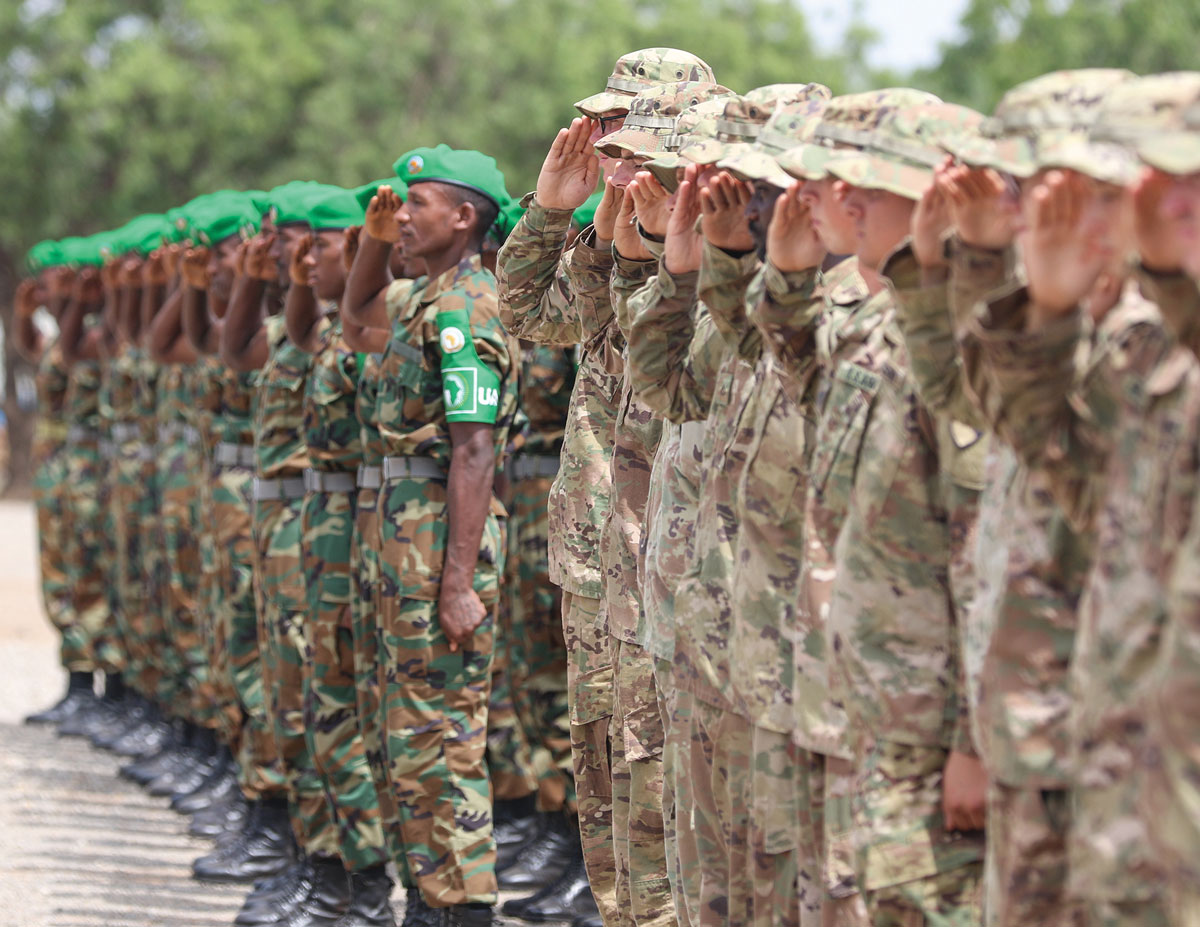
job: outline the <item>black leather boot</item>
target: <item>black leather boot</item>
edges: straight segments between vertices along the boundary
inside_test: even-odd
[[[157,705],[146,701],[141,720],[121,737],[114,741],[110,748],[117,755],[129,757],[142,757],[156,752],[166,743],[171,729],[164,720]]]
[[[238,788],[235,765],[228,749],[222,746],[218,748],[211,770],[195,789],[185,793],[182,788],[172,795],[171,808],[182,814],[193,814],[212,804],[222,800]]]
[[[210,805],[194,814],[188,829],[189,834],[200,837],[218,838],[231,831],[241,831],[248,808],[240,789],[238,787],[222,801]]]
[[[103,731],[96,733],[92,738],[93,745],[101,749],[112,750],[115,744],[129,733],[141,726],[148,716],[149,704],[144,698],[132,690],[126,689],[125,694],[113,704],[114,721]]]
[[[505,891],[522,890],[538,890],[552,883],[561,876],[574,852],[573,844],[578,844],[578,837],[572,830],[564,813],[554,813],[546,816],[545,827],[536,840],[525,845],[513,863],[502,869],[497,864],[497,878],[500,889]]]
[[[417,888],[408,888],[406,894],[405,909],[401,927],[444,927],[444,909],[436,909],[429,906],[424,900]]]
[[[529,898],[508,900],[502,907],[502,914],[537,923],[567,921],[584,915],[598,915],[598,910],[591,892],[581,849],[558,879]]]
[[[220,846],[211,853],[196,860],[193,864],[194,878],[205,881],[251,882],[261,877],[275,874],[290,865],[294,857],[286,799],[275,798],[257,802],[241,836],[227,846]]]
[[[250,893],[234,921],[235,927],[266,927],[283,923],[307,897],[312,887],[313,877],[312,867],[307,857],[301,857],[277,876],[259,880]]]
[[[523,847],[537,838],[541,832],[545,815],[536,814],[534,796],[529,796],[522,799],[497,801],[495,805],[493,834],[497,850],[496,869],[506,868],[513,863]]]
[[[119,773],[122,777],[144,785],[163,773],[174,760],[177,753],[185,747],[183,722],[176,718],[166,722],[167,728],[167,736],[159,749],[121,767]]]
[[[93,691],[93,673],[80,671],[69,672],[67,689],[63,697],[54,705],[40,712],[27,716],[23,721],[27,724],[58,724],[77,711],[85,701],[94,696]]]
[[[90,728],[96,721],[98,713],[102,712],[101,699],[90,689],[79,693],[80,698],[77,709],[62,720],[58,728],[57,734],[64,737],[77,736],[86,736]]]
[[[380,864],[365,870],[349,873],[351,898],[349,910],[336,922],[335,927],[395,927],[395,918],[390,903],[390,897],[393,884],[384,865]]]
[[[603,919],[598,912],[597,913],[585,915],[574,918],[571,922],[571,927],[605,927]]]
[[[312,886],[303,901],[282,923],[286,927],[332,927],[349,909],[351,901],[350,882],[341,859],[336,857],[312,858]]]
[[[100,700],[99,709],[86,730],[85,735],[95,746],[99,746],[115,733],[124,729],[127,714],[132,704],[131,694],[120,675],[110,673],[105,676],[104,693]]]
[[[477,904],[457,905],[444,909],[444,927],[492,927],[493,921],[493,911],[491,905]]]
[[[216,763],[216,742],[214,732],[191,725],[188,737],[189,747],[181,756],[181,760],[147,785],[147,790],[151,796],[162,797],[169,796],[179,792],[186,794],[198,787],[212,771]]]

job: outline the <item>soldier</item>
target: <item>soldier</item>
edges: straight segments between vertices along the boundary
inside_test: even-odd
[[[989,776],[985,913],[990,924],[1076,923],[1084,914],[1067,890],[1073,748],[1069,719],[1072,702],[1069,676],[1076,643],[1080,601],[1092,559],[1093,535],[1076,530],[1062,510],[1048,502],[1047,474],[1023,466],[1009,447],[996,441],[986,466],[987,478],[979,504],[976,600],[968,616],[966,659],[978,747]],[[914,215],[912,246],[893,254],[885,271],[897,293],[899,318],[921,394],[934,410],[954,420],[961,435],[973,428],[993,430],[994,403],[979,349],[967,328],[975,303],[989,292],[1013,284],[1016,272],[1013,219],[1021,208],[998,171],[1020,178],[1022,200],[1038,189],[1034,179],[1054,164],[1055,154],[1082,143],[1085,126],[1094,120],[1107,92],[1133,76],[1126,71],[1097,69],[1051,73],[1011,89],[998,105],[992,120],[994,139],[969,138],[949,146],[972,164],[942,169]],[[1142,301],[1128,298],[1112,308],[1126,274],[1115,266],[1098,279],[1090,299],[1095,320],[1093,351],[1145,320]],[[945,245],[940,222],[953,222],[953,233]]]
[[[1141,302],[1141,312],[1087,352],[1085,310],[1103,308],[1088,287],[1128,253],[1122,182],[1129,179],[1131,140],[1150,142],[1174,128],[1180,110],[1197,97],[1197,75],[1175,74],[1129,80],[1107,93],[1087,143],[1075,142],[1040,157],[1048,170],[1030,192],[1020,241],[1028,284],[994,297],[974,322],[988,373],[997,393],[996,416],[1050,415],[1001,432],[1021,460],[1046,472],[1051,493],[1078,531],[1094,533],[1094,559],[1084,590],[1071,687],[1078,695],[1070,718],[1074,765],[1069,861],[1071,893],[1082,901],[1089,923],[1172,923],[1164,888],[1165,860],[1155,851],[1172,842],[1148,844],[1167,819],[1138,807],[1150,796],[1142,760],[1155,743],[1146,736],[1148,719],[1143,696],[1160,643],[1169,604],[1162,583],[1171,573],[1195,503],[1198,365],[1186,339],[1193,293],[1181,303],[1144,268],[1121,303]],[[1159,306],[1142,303],[1142,294],[1164,297]]]
[[[64,416],[69,374],[58,341],[58,328],[66,303],[66,277],[70,272],[63,262],[62,249],[58,242],[42,241],[30,250],[27,263],[36,276],[21,281],[14,296],[14,343],[19,353],[38,368],[36,377],[38,406],[31,457],[34,468],[33,493],[37,516],[41,587],[44,611],[61,638],[60,659],[68,674],[68,688],[62,699],[48,709],[27,717],[26,723],[59,724],[82,707],[93,695],[93,672],[71,667],[66,648],[66,634],[74,619],[66,573],[67,519],[67,427]],[[44,307],[54,325],[54,331],[46,334],[38,324],[38,308]]]
[[[833,324],[815,306],[797,313],[795,300],[805,298],[813,260],[805,252],[814,230],[795,184],[776,206],[768,239],[768,260],[784,286],[767,289],[765,303],[791,307],[789,373],[803,380],[817,374],[819,395],[809,489],[810,531],[834,560],[826,629],[831,655],[832,694],[845,704],[858,767],[853,796],[858,876],[873,924],[905,923],[915,917],[939,917],[962,924],[978,923],[985,776],[974,754],[968,726],[954,588],[950,587],[951,514],[964,520],[954,531],[966,530],[970,507],[958,494],[971,492],[969,458],[939,436],[940,427],[919,402],[893,322],[892,298],[878,274],[885,258],[907,234],[914,202],[931,182],[938,140],[950,131],[969,132],[979,116],[948,104],[887,104],[887,93],[832,101],[814,133],[814,143],[861,145],[861,154],[829,159],[825,169],[848,185],[845,207],[856,228],[855,254],[870,294]],[[885,649],[872,643],[883,638],[896,642]]]
[[[291,281],[284,312],[289,338],[296,347],[314,356],[304,389],[304,429],[310,466],[305,472],[301,546],[308,614],[308,648],[304,679],[305,733],[338,830],[340,859],[348,875],[344,889],[335,879],[328,898],[315,893],[301,907],[307,918],[294,916],[290,924],[326,924],[343,914],[339,927],[394,924],[388,901],[392,884],[384,869],[387,855],[379,803],[363,744],[355,694],[354,639],[348,615],[351,603],[351,545],[355,511],[356,469],[362,460],[360,427],[354,412],[362,358],[346,343],[337,307],[346,283],[343,250],[347,227],[361,225],[365,211],[352,191],[338,189],[312,199],[307,210],[311,233],[297,244],[290,262]]]
[[[598,541],[609,509],[611,451],[624,340],[618,326],[606,324],[613,314],[608,286],[612,268],[611,246],[619,192],[631,175],[615,176],[621,163],[595,154],[590,146],[622,120],[635,93],[647,87],[687,79],[712,80],[712,70],[696,56],[674,49],[646,49],[625,55],[617,61],[605,91],[576,104],[583,117],[559,133],[543,165],[535,192],[521,202],[528,210],[503,248],[497,265],[504,326],[518,336],[539,344],[580,345],[581,355],[564,435],[562,466],[550,492],[549,557],[551,578],[563,591],[563,625],[568,654],[568,687],[579,823],[588,877],[604,923],[613,927],[624,917],[615,897],[616,865],[612,848],[612,779],[608,754],[612,706],[613,665],[607,629],[600,619],[601,575]],[[605,187],[607,203],[598,204],[593,228],[584,230],[567,251],[571,212],[585,203],[602,175],[615,181]]]

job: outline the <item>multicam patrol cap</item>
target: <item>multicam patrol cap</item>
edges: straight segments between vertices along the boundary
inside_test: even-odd
[[[610,111],[627,112],[634,97],[651,86],[687,81],[715,83],[715,77],[710,66],[700,58],[686,51],[664,47],[654,47],[631,52],[618,59],[604,91],[577,102],[574,106],[584,115],[595,119]]]
[[[1114,89],[1104,100],[1089,136],[1093,144],[1112,144],[1133,152],[1145,163],[1170,174],[1189,174],[1200,170],[1200,72],[1170,72],[1130,80]]]
[[[821,113],[821,118],[811,129],[799,145],[795,145],[776,157],[779,166],[792,178],[803,180],[819,180],[826,176],[829,163],[861,149],[871,137],[871,133],[887,113],[902,108],[941,104],[940,98],[927,92],[909,88],[889,88],[840,96],[831,100]]]
[[[1031,177],[1041,166],[1037,152],[1055,147],[1070,149],[1073,140],[1084,140],[1099,111],[1102,101],[1111,90],[1133,78],[1132,72],[1120,69],[1077,69],[1053,72],[1018,85],[1004,95],[990,118],[984,121],[979,132],[960,138],[947,138],[944,147],[964,163],[974,167],[989,167],[1019,177]]]
[[[780,105],[792,105],[814,100],[828,101],[832,95],[830,89],[818,83],[803,84],[774,84],[754,89],[743,96],[728,101],[721,118],[717,120],[715,138],[687,140],[680,147],[679,155],[690,162],[704,165],[715,164],[723,158],[733,157],[748,150],[767,122]]]
[[[935,168],[946,159],[941,143],[948,135],[963,136],[977,130],[984,117],[978,112],[957,104],[939,103],[914,106],[888,107],[881,111],[870,129],[857,136],[860,143],[860,152],[830,161],[827,166],[829,173],[859,188],[885,191],[913,200],[919,199],[932,183]]]
[[[667,151],[667,146],[675,132],[677,117],[689,109],[708,100],[730,96],[734,93],[727,88],[711,82],[684,81],[650,87],[634,98],[620,128],[595,142],[596,151],[611,157],[638,156],[651,158]]]

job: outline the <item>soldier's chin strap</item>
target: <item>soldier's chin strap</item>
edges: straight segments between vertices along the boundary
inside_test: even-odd
[[[465,310],[453,310],[438,313],[436,317],[441,353],[441,371],[446,422],[460,422],[495,423],[499,411],[500,376],[481,360],[475,348],[471,332],[469,316]]]

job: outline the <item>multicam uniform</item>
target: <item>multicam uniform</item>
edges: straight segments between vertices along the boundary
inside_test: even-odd
[[[338,828],[340,855],[348,871],[356,871],[385,863],[387,858],[378,801],[359,726],[355,679],[355,651],[351,617],[351,541],[355,518],[356,470],[362,459],[361,433],[354,409],[363,357],[346,345],[339,318],[324,323],[304,388],[304,432],[310,466],[305,472],[306,491],[302,511],[302,555],[308,614],[308,653],[305,662],[305,734]]]
[[[252,403],[255,473],[253,482],[255,570],[264,683],[268,685],[267,699],[277,748],[289,791],[289,813],[302,850],[313,855],[338,855],[338,832],[306,737],[304,713],[305,668],[310,645],[301,544],[301,508],[304,496],[303,471],[309,460],[304,438],[304,386],[313,358],[289,342],[283,315],[272,315],[264,323],[269,357],[258,375]]]
[[[503,567],[502,506],[493,498],[482,536],[472,587],[489,612],[467,646],[453,651],[437,617],[448,531],[446,482],[451,462],[450,421],[495,422],[492,435],[498,460],[516,409],[516,348],[502,330],[496,311],[494,281],[475,254],[410,293],[397,312],[390,341],[381,361],[376,417],[387,454],[382,462],[381,533],[380,669],[389,778],[398,809],[407,869],[427,903],[435,907],[494,902],[496,894],[489,786],[484,760],[487,702],[491,673],[493,619]]]
[[[565,250],[572,212],[545,209],[530,195],[521,203],[528,208],[501,250],[498,266],[502,321],[510,333],[538,344],[582,346],[565,429],[560,469],[549,493],[548,551],[550,579],[563,590],[563,627],[568,656],[568,695],[580,830],[589,882],[606,926],[620,923],[615,892],[615,863],[612,844],[612,780],[609,757],[610,726],[613,708],[613,671],[609,636],[599,614],[602,588],[599,553],[600,535],[608,515],[611,490],[610,462],[622,365],[623,338],[617,326],[603,324],[612,315],[609,280],[613,262],[611,251],[594,248],[591,228],[583,230],[571,249]]]

